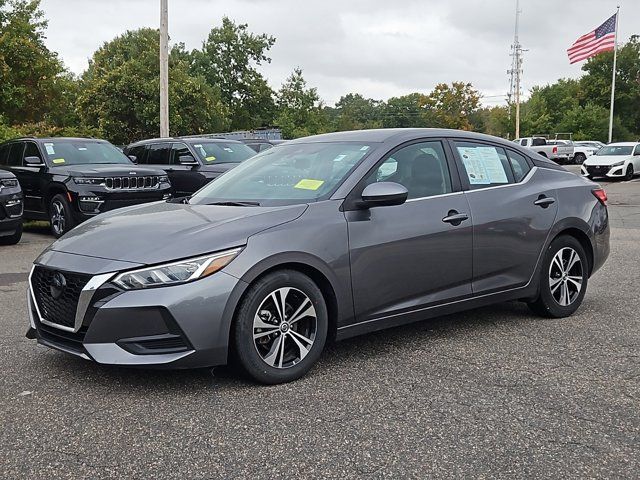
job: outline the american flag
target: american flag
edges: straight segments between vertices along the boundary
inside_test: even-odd
[[[578,38],[574,43],[567,51],[569,58],[571,64],[581,61],[596,55],[602,52],[614,50],[615,42],[616,18],[617,14],[615,14],[594,30]]]

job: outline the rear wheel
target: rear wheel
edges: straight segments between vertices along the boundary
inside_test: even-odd
[[[633,165],[629,164],[626,170],[626,172],[624,178],[626,180],[632,180],[634,176],[634,170]]]
[[[586,156],[582,153],[577,153],[573,158],[574,165],[575,164],[582,164],[586,158]]]
[[[577,310],[582,302],[586,291],[588,280],[588,261],[584,249],[578,240],[570,236],[560,236],[554,240],[548,248],[545,255],[540,275],[539,293],[537,298],[528,304],[532,311],[542,316],[559,318],[569,316]]]
[[[250,287],[237,312],[234,327],[234,340],[235,352],[240,363],[250,376],[261,383],[270,384],[284,383],[300,378],[313,366],[320,356],[326,340],[328,328],[328,316],[326,304],[321,291],[311,279],[300,272],[289,270],[280,270],[267,275],[259,280]]]
[[[19,243],[22,236],[23,230],[23,225],[21,221],[17,227],[15,233],[9,236],[4,236],[0,237],[0,245],[13,245]]]
[[[61,237],[75,226],[75,222],[72,215],[71,208],[66,197],[61,194],[56,194],[51,200],[49,208],[50,224],[52,234],[57,238]]]

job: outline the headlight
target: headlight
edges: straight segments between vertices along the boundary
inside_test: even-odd
[[[77,184],[84,185],[105,185],[105,178],[101,178],[81,177],[73,177],[73,181]]]
[[[113,281],[117,285],[127,290],[131,290],[180,284],[192,281],[206,277],[222,269],[235,258],[242,248],[237,248],[213,254],[194,258],[172,263],[137,270],[125,272],[117,276]]]
[[[169,179],[168,176],[160,176],[159,179],[159,183],[169,183]]]
[[[17,179],[1,179],[0,182],[0,188],[14,188],[18,186],[18,182]]]
[[[621,161],[616,163],[610,166],[615,167],[616,167],[624,165],[625,161]]]

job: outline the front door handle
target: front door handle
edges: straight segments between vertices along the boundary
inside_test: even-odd
[[[538,199],[534,202],[534,205],[540,206],[542,208],[546,208],[550,205],[554,203],[555,203],[555,199],[551,197],[547,197],[543,195],[540,195]]]
[[[469,216],[465,213],[460,213],[455,210],[450,210],[446,216],[441,220],[444,222],[456,226],[460,225],[463,221],[468,220]]]

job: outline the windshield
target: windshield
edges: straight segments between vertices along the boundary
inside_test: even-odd
[[[55,166],[71,165],[92,164],[131,164],[130,159],[114,146],[107,142],[103,142],[87,140],[64,140],[56,141],[44,142],[45,151],[51,163]]]
[[[194,144],[193,147],[199,157],[205,164],[220,163],[239,163],[255,155],[257,153],[248,146],[241,143],[229,142],[204,142]]]
[[[312,143],[308,144],[286,144],[264,151],[205,186],[190,199],[191,204],[206,204],[220,202],[257,202],[262,205],[274,205],[304,203],[326,199],[350,172],[373,148],[369,145],[349,143]]]
[[[610,146],[605,146],[598,150],[595,155],[600,156],[616,156],[631,155],[634,146],[622,146],[608,145]]]

